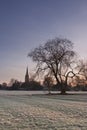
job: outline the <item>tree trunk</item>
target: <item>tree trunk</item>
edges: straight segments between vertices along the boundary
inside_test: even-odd
[[[59,94],[63,95],[66,95],[66,84],[62,84],[61,87],[61,93]]]

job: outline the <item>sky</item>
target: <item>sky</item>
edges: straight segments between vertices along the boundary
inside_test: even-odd
[[[62,37],[66,38],[70,40],[74,43],[74,49],[78,54],[81,58],[87,58],[87,0],[0,0],[0,83],[7,82],[9,82],[11,78],[17,79],[20,81],[24,81],[25,71],[26,73],[26,67],[28,66],[29,71],[29,75],[33,71],[35,66],[32,61],[27,55],[30,51],[41,44],[44,44],[48,39],[52,39],[56,37]]]

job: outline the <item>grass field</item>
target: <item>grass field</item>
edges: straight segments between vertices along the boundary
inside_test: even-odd
[[[87,93],[84,93],[72,95],[63,95],[65,96],[59,95],[52,95],[50,96],[38,93],[33,95],[30,94],[33,92],[28,92],[24,91],[20,92],[12,91],[14,92],[8,91],[0,91],[0,130],[87,130]]]

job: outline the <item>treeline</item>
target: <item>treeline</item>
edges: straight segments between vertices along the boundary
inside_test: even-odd
[[[23,83],[16,80],[15,79],[14,83],[13,83],[9,86],[5,83],[4,82],[1,86],[0,84],[0,90],[43,90],[43,87],[39,82],[35,81],[31,81],[28,83]]]
[[[31,90],[37,91],[41,90],[45,91],[46,89],[50,94],[50,91],[61,91],[61,85],[59,84],[60,85],[56,84],[52,84],[48,85],[49,84],[44,84],[44,81],[42,86],[39,82],[35,81],[31,81],[28,83],[24,83],[17,81],[16,81],[10,86],[9,87],[6,83],[0,84],[0,90],[18,90],[23,91],[21,90],[29,91],[33,91]],[[84,85],[78,85],[80,84],[77,85],[72,87],[72,86],[67,85],[66,87],[66,91],[87,91],[87,85],[86,84]]]

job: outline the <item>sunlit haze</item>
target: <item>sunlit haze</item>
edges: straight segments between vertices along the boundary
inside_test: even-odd
[[[66,38],[70,40],[74,43],[74,49],[82,59],[87,57],[87,0],[0,0],[0,83],[5,82],[9,82],[11,78],[17,79],[20,81],[24,81],[24,78],[27,65],[28,65],[29,73],[31,73],[34,68],[34,64],[33,63],[29,57],[27,57],[28,52],[39,45],[45,43],[48,39],[52,39],[56,37],[62,37]]]

